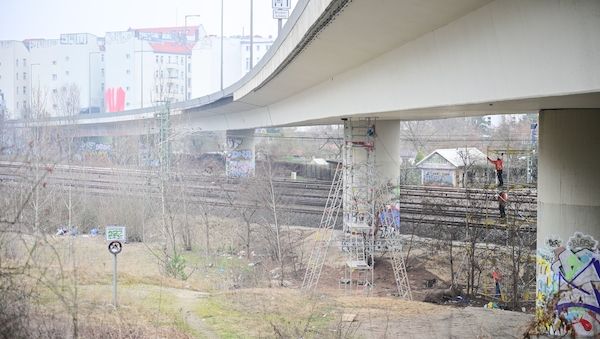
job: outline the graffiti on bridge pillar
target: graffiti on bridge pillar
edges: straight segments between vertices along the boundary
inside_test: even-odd
[[[536,329],[536,333],[555,335],[597,336],[600,332],[600,256],[598,250],[598,241],[591,236],[576,231],[569,239],[565,247],[561,239],[554,237],[547,239],[544,246],[538,251],[537,260]]]

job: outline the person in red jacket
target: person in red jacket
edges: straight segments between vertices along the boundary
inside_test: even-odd
[[[508,201],[508,196],[506,192],[502,191],[497,195],[497,197],[499,205],[500,218],[503,219],[506,217],[505,208]]]
[[[491,158],[487,157],[488,161],[489,161],[495,165],[495,168],[497,172],[498,182],[499,180],[499,185],[497,186],[503,186],[503,175],[502,177],[503,169],[503,161],[501,157],[497,157],[497,160],[492,160]],[[503,156],[504,154],[505,153],[500,154]]]

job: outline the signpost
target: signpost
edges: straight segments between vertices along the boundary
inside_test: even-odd
[[[113,254],[113,305],[118,308],[117,297],[117,256],[122,250],[122,242],[126,242],[126,228],[123,226],[106,226],[106,240],[109,242],[108,249],[111,254]]]
[[[291,0],[272,0],[273,18],[278,20],[278,36],[282,27],[282,21],[283,19],[287,19],[289,16],[289,11],[291,7]]]
[[[121,241],[125,242],[126,240],[126,228],[123,226],[107,226],[106,229],[106,239],[108,242],[115,241]]]
[[[273,8],[273,18],[278,20],[287,19],[289,16],[289,11],[286,9]]]

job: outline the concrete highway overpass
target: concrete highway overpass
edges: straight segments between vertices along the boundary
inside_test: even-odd
[[[553,286],[577,286],[568,290],[576,301],[560,299],[556,312],[568,311],[574,306],[589,310],[596,318],[587,319],[593,326],[590,332],[579,323],[573,323],[583,334],[600,333],[600,292],[596,287],[600,278],[600,264],[589,264],[600,260],[595,240],[600,238],[600,180],[597,172],[600,167],[600,58],[600,0],[353,0],[300,0],[279,38],[255,68],[237,83],[219,93],[173,105],[173,127],[182,131],[239,130],[250,138],[249,130],[259,127],[339,123],[344,117],[378,117],[377,140],[386,144],[387,154],[377,154],[378,162],[393,173],[400,120],[425,119],[507,113],[540,112],[538,195],[538,231],[539,267],[538,301],[542,307],[557,295]],[[155,126],[154,111],[150,110],[81,116],[69,120],[53,119],[42,123],[57,126],[75,123],[78,135],[114,135],[145,134]],[[581,258],[573,244],[580,244],[594,255]],[[566,253],[576,265],[569,266],[553,253]],[[579,280],[568,283],[557,276],[565,272]],[[548,248],[547,238],[557,240]],[[581,276],[576,270],[590,270]]]
[[[174,127],[190,130],[232,130],[262,127],[339,123],[341,117],[371,116],[380,119],[426,119],[500,113],[518,113],[560,108],[597,108],[600,101],[600,5],[598,1],[520,0],[431,0],[427,1],[341,0],[301,0],[275,44],[254,69],[233,86],[208,96],[172,105]],[[57,118],[45,122],[54,125],[77,123],[79,135],[105,135],[146,134],[154,124],[154,108],[124,112],[79,116],[68,120]]]

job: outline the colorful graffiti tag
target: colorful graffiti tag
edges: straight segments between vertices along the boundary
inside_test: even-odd
[[[600,334],[600,256],[598,250],[598,241],[591,236],[577,232],[568,240],[566,248],[560,239],[554,238],[546,240],[546,246],[538,251],[537,264],[538,271],[537,284],[536,311],[538,325],[537,332],[553,335],[563,335],[596,336]]]
[[[121,86],[117,88],[110,88],[106,89],[105,94],[105,100],[106,108],[107,112],[117,112],[124,111],[125,107],[125,103],[126,93]]]
[[[226,162],[226,172],[229,177],[244,177],[253,176],[255,171],[255,163],[253,158],[253,154],[252,150],[247,149],[243,150],[234,150],[230,151],[227,155]]]

